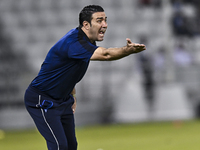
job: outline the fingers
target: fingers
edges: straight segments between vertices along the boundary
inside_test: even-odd
[[[133,43],[133,47],[136,49],[138,49],[145,50],[146,48],[144,44],[139,44]]]
[[[134,44],[133,48],[134,46],[134,49],[135,53],[136,53],[146,50],[146,48],[144,44]]]
[[[135,44],[134,47],[137,48],[145,48],[145,45],[143,44]]]
[[[75,113],[76,109],[76,103],[74,103],[71,108],[72,108],[73,113]]]
[[[73,113],[75,113],[76,109],[77,108],[72,108]]]
[[[142,45],[134,47],[135,49],[135,53],[136,53],[146,50],[146,49],[145,45]]]

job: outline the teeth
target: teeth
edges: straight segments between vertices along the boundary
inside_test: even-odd
[[[104,34],[102,33],[98,34],[101,36],[104,36]]]
[[[103,30],[99,31],[99,35],[102,36],[104,36],[105,31],[101,31]]]

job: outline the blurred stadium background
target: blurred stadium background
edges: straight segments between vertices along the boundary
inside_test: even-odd
[[[108,123],[130,123],[156,121],[171,120],[188,120],[200,117],[200,95],[199,91],[200,87],[200,53],[199,49],[200,45],[200,30],[199,26],[200,4],[199,0],[89,0],[1,0],[0,3],[0,114],[0,129],[17,129],[34,128],[33,122],[26,111],[23,104],[23,97],[25,89],[38,72],[41,64],[51,46],[72,28],[78,27],[78,15],[80,11],[85,5],[92,4],[99,4],[104,8],[108,18],[108,28],[104,42],[96,43],[100,46],[109,47],[125,46],[126,42],[125,40],[128,36],[133,42],[142,42],[147,46],[147,50],[143,53],[135,55],[113,62],[91,62],[87,73],[83,80],[77,86],[77,96],[78,102],[77,111],[75,115],[77,126]]]

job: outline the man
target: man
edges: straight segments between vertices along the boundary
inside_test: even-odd
[[[79,15],[79,27],[71,30],[52,47],[46,57],[36,78],[32,81],[25,94],[25,104],[27,109],[34,121],[39,131],[45,139],[49,150],[77,150],[77,143],[75,135],[74,115],[76,108],[75,86],[83,77],[87,69],[90,60],[98,60],[102,61],[109,60],[116,60],[127,56],[131,54],[140,52],[146,49],[144,44],[135,44],[130,41],[130,39],[127,39],[127,45],[120,48],[105,48],[96,46],[95,41],[102,41],[107,28],[107,18],[102,6],[90,5],[83,8]]]

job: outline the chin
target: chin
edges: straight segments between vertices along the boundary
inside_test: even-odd
[[[102,37],[101,39],[97,39],[97,41],[103,41],[104,39]]]

